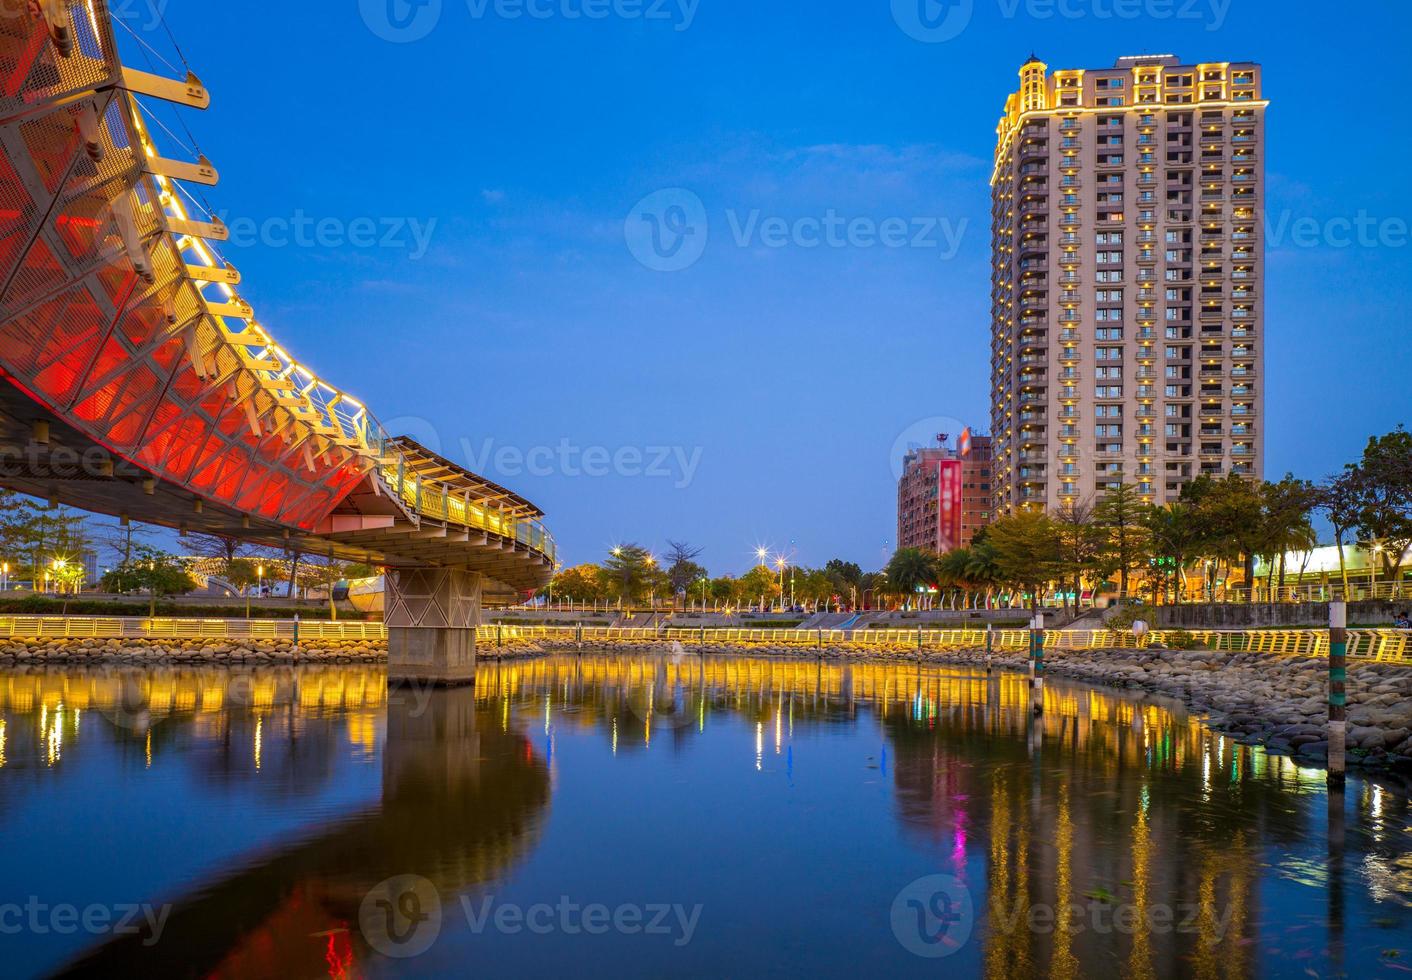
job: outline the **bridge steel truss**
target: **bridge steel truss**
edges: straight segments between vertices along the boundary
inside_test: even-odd
[[[195,74],[176,81],[122,65],[105,0],[35,0],[6,4],[0,20],[0,462],[0,485],[85,509],[179,528],[241,536],[257,542],[382,565],[393,572],[438,567],[473,576],[489,593],[505,597],[544,585],[552,572],[555,548],[533,504],[403,438],[393,439],[363,404],[320,378],[277,342],[239,291],[242,276],[215,251],[229,229],[192,206],[186,185],[215,185],[217,169],[203,156],[194,163],[162,156],[146,124],[144,100],[159,99],[197,110],[209,107],[209,95]]]

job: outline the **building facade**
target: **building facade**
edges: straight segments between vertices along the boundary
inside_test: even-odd
[[[1020,89],[1009,96],[998,129],[992,185],[992,429],[994,441],[994,510],[999,513],[1091,500],[1123,481],[1134,485],[1145,500],[1159,504],[1174,501],[1184,484],[1199,474],[1261,476],[1263,455],[1263,137],[1265,108],[1259,66],[1248,62],[1183,65],[1175,56],[1121,57],[1112,69],[1053,71],[1033,56],[1020,70]]]
[[[992,441],[990,436],[977,434],[968,428],[962,433],[958,442],[957,452],[962,464],[961,528],[960,539],[961,547],[968,547],[978,531],[990,523],[993,511],[992,496],[993,491],[992,476]]]
[[[991,510],[991,458],[989,437],[974,434],[968,429],[962,433],[956,449],[940,446],[912,450],[905,456],[898,488],[898,548],[921,548],[941,554],[958,547],[968,546],[977,530],[989,523]]]

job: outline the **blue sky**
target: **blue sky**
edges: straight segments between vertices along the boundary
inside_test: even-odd
[[[1325,4],[1244,0],[951,0],[930,11],[946,40],[918,41],[917,8],[886,0],[586,0],[510,0],[391,0],[283,4],[170,4],[165,16],[187,59],[213,92],[212,110],[183,116],[222,177],[204,196],[244,233],[227,250],[262,321],[300,358],[371,406],[381,419],[524,493],[545,508],[566,561],[596,560],[614,543],[634,540],[660,551],[669,537],[702,545],[712,571],[743,571],[759,542],[814,565],[837,555],[876,568],[894,543],[896,447],[934,432],[988,424],[988,176],[995,124],[1020,64],[1032,50],[1054,67],[1107,67],[1120,55],[1171,51],[1187,61],[1259,60],[1267,94],[1267,473],[1319,477],[1357,454],[1367,435],[1407,421],[1412,207],[1400,189],[1410,149],[1406,128],[1386,124],[1412,35],[1400,4],[1372,3],[1345,14]],[[114,8],[165,58],[180,63],[146,0],[114,0]],[[1339,220],[1376,222],[1368,242],[1339,248]],[[683,251],[653,253],[653,221],[660,236],[687,228]],[[1303,218],[1335,232],[1297,241],[1292,223]],[[170,110],[157,110],[187,140]]]

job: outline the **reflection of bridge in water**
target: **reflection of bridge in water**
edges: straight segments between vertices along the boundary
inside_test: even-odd
[[[211,98],[194,74],[177,81],[134,70],[121,63],[106,0],[48,0],[42,3],[8,3],[0,22],[0,451],[0,483],[28,494],[104,514],[389,567],[390,670],[395,677],[419,676],[454,682],[470,679],[483,590],[504,599],[548,582],[556,551],[534,504],[404,438],[392,437],[361,402],[322,379],[278,342],[240,292],[241,275],[218,254],[227,227],[201,209],[184,185],[214,185],[218,175],[210,162],[166,158],[147,125],[149,100],[204,111]]]
[[[1024,678],[914,665],[590,655],[484,665],[475,691],[431,691],[426,713],[408,691],[389,697],[376,670],[332,667],[254,670],[242,681],[223,671],[123,671],[124,676],[58,672],[6,676],[0,684],[0,718],[9,723],[8,764],[62,765],[61,755],[110,728],[94,716],[121,721],[118,736],[134,745],[133,761],[169,750],[173,734],[194,739],[207,751],[231,741],[263,744],[267,779],[274,759],[297,767],[300,780],[317,770],[319,751],[295,757],[282,746],[312,737],[315,719],[347,719],[344,741],[376,753],[385,710],[382,795],[377,807],[344,816],[308,840],[285,844],[180,902],[156,951],[121,941],[101,948],[79,965],[87,971],[121,972],[137,965],[272,972],[295,962],[321,970],[325,953],[351,968],[368,954],[356,927],[358,903],[371,885],[395,874],[423,874],[448,896],[502,872],[534,847],[551,792],[548,764],[526,737],[526,723],[599,735],[617,753],[682,752],[715,723],[740,723],[764,731],[764,753],[781,731],[794,754],[814,752],[809,740],[852,726],[874,727],[888,747],[882,773],[891,783],[896,820],[930,858],[917,874],[942,871],[962,876],[986,902],[980,936],[987,976],[1080,975],[1117,971],[1134,976],[1242,976],[1255,968],[1252,942],[1261,924],[1262,841],[1291,847],[1322,831],[1290,799],[1323,791],[1322,774],[1215,735],[1167,702],[1129,699],[1059,681],[1047,686],[1045,715],[1032,719]],[[1399,827],[1408,819],[1407,801],[1364,784],[1353,809],[1381,827]],[[1389,857],[1368,853],[1363,866],[1389,895],[1412,896],[1412,878]],[[1184,917],[1185,928],[1112,930],[1113,914]],[[210,778],[251,778],[251,752],[234,761],[225,753],[209,755]],[[1077,914],[1036,931],[1027,918],[1069,905]],[[1331,924],[1344,914],[1330,893],[1326,897]],[[310,951],[315,932],[328,944]]]

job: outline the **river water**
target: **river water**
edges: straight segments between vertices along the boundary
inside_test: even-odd
[[[1323,773],[1210,733],[1173,703],[1050,681],[1042,723],[1032,721],[1024,677],[942,668],[661,655],[483,663],[475,690],[387,692],[382,671],[364,668],[63,670],[0,673],[0,970],[4,975],[435,976],[495,973],[530,976],[858,975],[1214,977],[1407,974],[1412,967],[1412,837],[1406,797],[1357,777],[1331,799]]]

